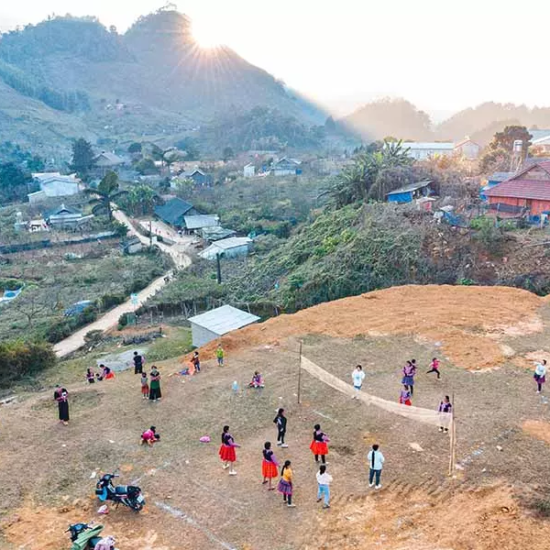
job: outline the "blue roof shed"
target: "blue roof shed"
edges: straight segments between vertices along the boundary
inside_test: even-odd
[[[416,198],[425,197],[430,195],[431,189],[430,190],[431,181],[425,181],[406,185],[387,194],[387,198],[388,202],[401,203],[407,203],[411,202]]]

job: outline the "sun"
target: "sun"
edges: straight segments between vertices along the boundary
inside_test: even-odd
[[[212,49],[220,47],[224,44],[224,39],[223,34],[224,30],[223,26],[211,20],[203,22],[194,20],[192,27],[192,34],[195,41],[199,47],[207,49]]]

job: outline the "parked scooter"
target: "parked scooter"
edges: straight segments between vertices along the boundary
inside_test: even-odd
[[[134,486],[114,486],[113,479],[120,476],[113,474],[104,474],[96,485],[96,494],[102,503],[109,500],[117,504],[121,503],[126,506],[137,512],[141,511],[145,504],[145,500],[142,495],[140,487]]]
[[[68,531],[72,542],[71,550],[94,550],[98,544],[107,539],[103,539],[100,534],[103,529],[102,525],[93,526],[89,524],[81,523],[69,525]],[[109,550],[116,550],[115,545],[111,545]]]

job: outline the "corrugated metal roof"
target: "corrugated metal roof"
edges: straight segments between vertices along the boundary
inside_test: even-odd
[[[403,142],[402,145],[403,148],[408,149],[407,148],[419,150],[429,150],[433,149],[442,150],[454,150],[454,143],[450,142]]]
[[[550,200],[550,181],[545,181],[513,179],[501,183],[483,192],[487,197],[505,197],[525,199],[546,200]]]
[[[184,215],[193,208],[193,206],[180,198],[174,198],[163,205],[155,207],[155,214],[158,216],[164,221],[170,224],[177,224],[182,220]]]
[[[232,237],[216,241],[214,247],[224,250],[237,247],[242,246],[246,244],[249,244],[253,241],[247,237]]]
[[[247,312],[240,310],[229,305],[225,305],[189,319],[189,322],[204,328],[219,335],[223,335],[234,330],[238,329],[256,322],[260,320],[260,318]]]
[[[387,194],[387,196],[415,191],[422,188],[426,187],[431,184],[431,181],[427,180],[429,181],[425,181],[409,184],[393,191]]]
[[[215,215],[194,215],[192,216],[184,216],[184,222],[187,229],[190,230],[198,229],[208,227],[215,227],[219,225],[219,217]]]

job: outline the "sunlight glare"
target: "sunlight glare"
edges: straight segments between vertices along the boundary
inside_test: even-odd
[[[211,49],[219,47],[225,44],[224,39],[224,26],[220,21],[219,23],[212,19],[203,21],[195,19],[193,19],[192,28],[192,36],[200,48]]]

